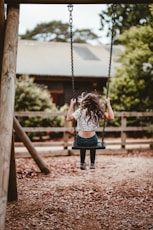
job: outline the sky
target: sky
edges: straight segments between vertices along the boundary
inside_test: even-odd
[[[64,23],[69,23],[69,13],[67,5],[68,4],[22,4],[20,6],[20,15],[19,30],[19,34],[23,34],[28,30],[32,30],[37,24],[49,22],[54,20],[58,21],[62,21]],[[73,29],[90,29],[96,34],[101,37],[100,42],[104,44],[108,43],[109,39],[105,37],[106,33],[105,31],[101,31],[99,30],[101,26],[100,22],[100,18],[99,14],[103,11],[102,10],[106,8],[106,5],[102,4],[74,4],[73,7]]]

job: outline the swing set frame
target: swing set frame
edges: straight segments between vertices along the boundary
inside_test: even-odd
[[[3,230],[5,229],[5,220],[7,203],[8,189],[9,176],[10,168],[10,161],[14,160],[14,155],[12,158],[10,153],[14,153],[13,143],[12,138],[13,129],[14,109],[14,99],[16,71],[17,53],[18,30],[19,20],[19,8],[20,4],[111,4],[109,3],[118,4],[124,3],[125,4],[129,3],[133,4],[144,3],[144,4],[153,2],[153,0],[148,1],[146,0],[95,0],[33,0],[0,0],[0,71],[1,77],[0,98],[1,96],[0,105],[0,109],[1,113],[0,120],[0,128],[1,132],[0,139],[0,176],[1,174],[0,183],[0,229]],[[7,6],[7,14],[5,19],[5,10],[4,4],[8,5]],[[37,160],[44,166],[42,161],[39,157]],[[11,200],[15,200],[18,198],[16,196]],[[15,180],[10,180],[15,183]],[[32,146],[29,145],[30,150]],[[13,166],[15,171],[15,164],[14,166]]]
[[[15,5],[13,4],[112,4],[110,3],[117,4],[122,4],[120,3],[128,4],[132,4],[145,3],[143,4],[152,3],[153,1],[151,0],[123,0],[125,1],[121,0],[90,0],[5,0],[3,1],[7,4]]]
[[[70,43],[71,61],[71,67],[72,85],[72,98],[76,98],[75,85],[74,65],[73,50],[73,14],[72,16],[73,8],[73,4],[69,4],[68,6],[69,16],[70,36]],[[116,6],[114,3],[112,6],[112,12],[113,12],[111,20],[112,22],[111,34],[110,51],[109,59],[108,72],[108,78],[106,86],[106,97],[108,97],[109,90],[109,86],[111,74],[112,57],[113,49],[114,31]],[[102,135],[102,141],[97,143],[97,145],[91,146],[81,146],[77,144],[76,139],[77,132],[76,131],[75,122],[73,123],[74,125],[74,141],[72,145],[72,149],[89,149],[87,150],[95,149],[104,149],[106,148],[106,144],[104,141],[104,135],[106,124],[106,120],[104,120]]]

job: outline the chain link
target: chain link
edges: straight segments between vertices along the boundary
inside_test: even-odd
[[[114,3],[112,6],[112,22],[111,35],[110,50],[109,62],[108,73],[108,78],[107,85],[106,89],[107,87],[106,97],[108,97],[109,90],[109,86],[111,74],[112,58],[113,51],[114,35],[114,30],[116,15],[116,6]]]
[[[73,14],[72,16],[73,9],[73,5],[71,4],[68,5],[69,14],[69,18],[70,32],[70,42],[71,58],[71,67],[72,83],[72,98],[76,98],[75,86],[74,75],[74,65],[73,50]]]

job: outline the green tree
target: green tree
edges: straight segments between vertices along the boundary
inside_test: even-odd
[[[34,79],[29,77],[28,75],[23,75],[17,79],[16,85],[15,104],[15,111],[44,111],[51,110],[56,111],[56,108],[54,104],[52,103],[50,94],[49,93],[46,86],[42,85],[37,85],[39,84],[34,83]]]
[[[123,33],[120,37],[120,41],[124,46],[124,51],[119,54],[118,61],[121,65],[117,70],[115,77],[114,76],[110,85],[110,93],[113,106],[116,111],[152,111],[153,105],[153,92],[152,88],[153,84],[153,54],[152,56],[153,50],[153,30],[151,26],[147,25],[147,26],[132,27],[127,31]]]
[[[129,27],[140,25],[146,25],[151,24],[153,23],[152,16],[150,9],[150,7],[153,5],[145,4],[115,4],[113,7],[113,4],[108,4],[106,9],[102,11],[102,12],[100,15],[101,25],[101,29],[104,30],[105,26],[108,26],[108,30],[107,35],[108,37],[110,34],[111,29],[112,25],[112,15],[114,12],[115,16],[115,22],[114,29],[115,41],[118,39],[119,35],[131,28]]]
[[[38,24],[33,30],[29,31],[28,29],[25,34],[21,35],[20,36],[21,39],[38,40],[41,41],[47,41],[62,42],[66,42],[70,41],[70,27],[68,23],[63,23],[60,21],[50,21],[52,22]],[[77,30],[73,30],[73,41],[77,43],[86,43],[87,41],[94,40],[100,38],[89,29],[84,29],[80,30],[76,29]]]
[[[33,78],[30,78],[26,75],[24,75],[17,79],[16,84],[15,105],[15,111],[39,111],[54,112],[58,111],[55,105],[52,101],[50,94],[46,86],[42,85],[39,85],[35,83]],[[57,126],[61,126],[61,119],[57,117],[52,118],[50,117],[47,118],[43,117],[38,117],[34,116],[32,117],[18,117],[18,119],[20,123],[23,127],[48,127],[52,126],[53,127]],[[28,133],[29,137],[31,137],[35,136],[35,133]],[[44,133],[39,133],[40,136],[44,135],[42,134]]]
[[[89,29],[85,29],[81,30],[78,29],[74,31],[73,37],[73,41],[76,43],[85,43],[89,41],[89,42],[95,40],[99,39],[98,38],[98,36]]]

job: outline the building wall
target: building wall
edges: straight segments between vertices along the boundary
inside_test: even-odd
[[[103,92],[103,88],[106,84],[106,78],[82,78],[78,78],[74,79],[74,90],[73,88],[72,79],[68,78],[50,78],[48,79],[42,78],[35,76],[35,82],[41,84],[47,85],[48,89],[52,95],[53,101],[57,106],[61,106],[65,104],[65,103],[69,103],[71,98],[74,96],[78,97],[82,92],[96,92],[100,94],[104,93]]]

